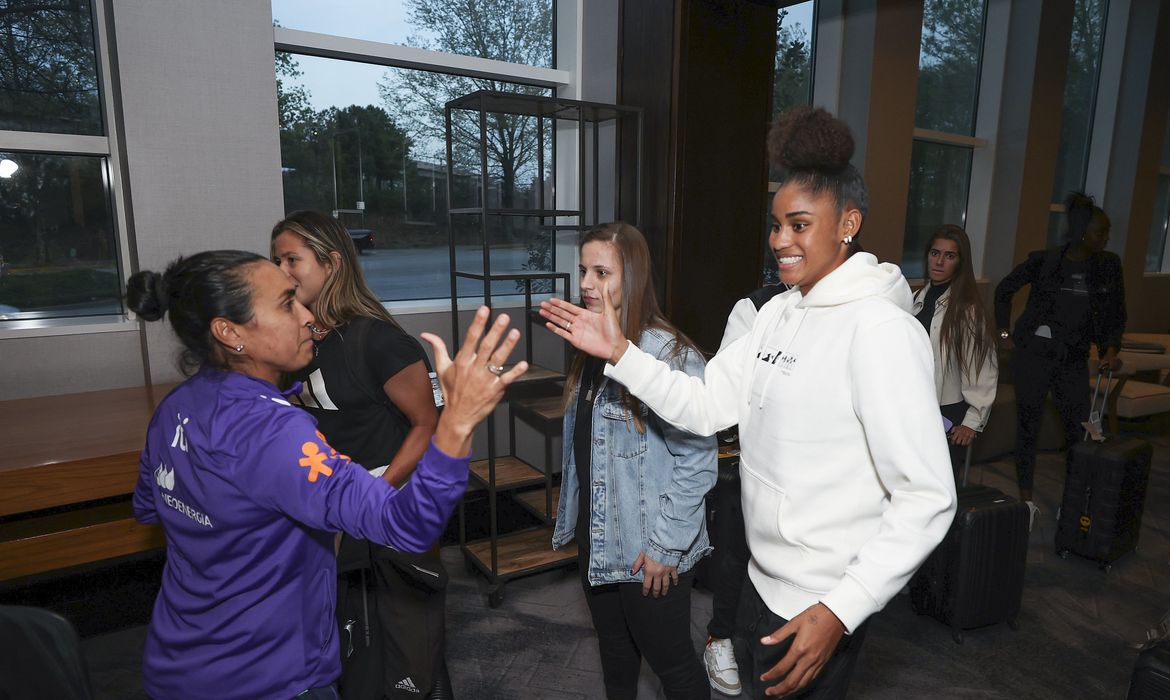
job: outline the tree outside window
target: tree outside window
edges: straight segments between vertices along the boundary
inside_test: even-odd
[[[35,132],[48,149],[36,152],[12,150],[0,135],[0,326],[5,321],[112,315],[122,313],[119,261],[109,183],[108,150],[86,144],[86,155],[77,155],[77,136],[102,137],[106,134],[99,89],[97,48],[91,2],[10,2],[0,3],[0,86],[0,131]],[[100,137],[84,143],[103,142]]]
[[[384,301],[449,297],[448,216],[444,107],[447,101],[481,89],[547,95],[550,89],[438,72],[395,68],[280,53],[276,57],[286,209],[311,207],[334,212],[351,231],[373,230],[373,248],[361,258],[369,283]],[[552,56],[552,0],[404,0],[392,4],[403,19],[398,35],[380,37],[407,46],[527,65],[548,65]],[[491,114],[488,125],[488,188],[491,207],[530,208],[539,187],[551,185],[553,135],[545,132],[546,173],[537,173],[536,120]],[[551,254],[551,239],[531,223],[510,217],[489,232],[493,269],[541,265]],[[477,206],[480,196],[479,125],[457,120],[451,206]],[[457,266],[480,267],[478,234],[456,230]],[[328,91],[327,82],[354,86],[352,102],[334,98],[322,105],[314,94]],[[477,286],[470,280],[460,280],[460,295],[475,293]],[[290,15],[288,25],[308,24],[307,18]],[[292,10],[292,0],[278,0],[277,4]]]

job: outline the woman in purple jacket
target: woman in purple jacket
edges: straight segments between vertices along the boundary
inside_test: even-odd
[[[146,642],[143,667],[144,688],[153,698],[335,698],[340,656],[334,615],[336,570],[332,534],[339,531],[407,551],[422,552],[436,540],[465,489],[472,431],[501,399],[505,388],[528,368],[523,361],[507,373],[501,369],[519,337],[502,314],[485,334],[489,310],[481,307],[453,361],[440,338],[424,333],[434,350],[447,408],[410,484],[399,491],[331,448],[306,412],[290,405],[276,386],[281,374],[302,368],[312,358],[311,313],[295,299],[295,282],[264,257],[240,251],[210,251],[174,261],[163,274],[143,270],[130,278],[127,297],[130,308],[148,322],[167,315],[183,347],[181,365],[188,378],[161,402],[149,426],[133,503],[139,522],[163,524],[168,555]]]

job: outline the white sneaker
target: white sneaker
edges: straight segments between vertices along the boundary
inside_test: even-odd
[[[706,645],[703,654],[703,658],[710,684],[712,688],[728,696],[738,696],[741,692],[741,685],[731,639],[717,639],[711,638]]]
[[[1033,501],[1029,500],[1025,502],[1029,509],[1029,531],[1032,531],[1036,516],[1040,513],[1040,510]]]

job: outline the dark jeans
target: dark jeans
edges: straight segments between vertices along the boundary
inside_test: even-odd
[[[294,700],[338,700],[339,696],[335,686],[331,685],[322,687],[308,689],[297,695]]]
[[[787,652],[791,644],[791,638],[775,645],[767,646],[760,643],[761,638],[770,634],[789,622],[767,608],[749,578],[745,579],[733,642],[744,698],[762,700],[771,697],[764,694],[767,688],[780,683],[783,679],[776,679],[766,683],[760,681],[759,677],[777,664]],[[868,621],[861,624],[853,634],[843,636],[833,656],[823,667],[819,676],[803,690],[785,698],[805,700],[833,700],[845,698],[854,668],[868,628]]]
[[[680,575],[678,586],[672,586],[663,597],[642,596],[642,583],[623,583],[591,586],[587,579],[588,562],[584,552],[578,558],[584,592],[598,638],[606,695],[611,700],[635,699],[637,695],[638,677],[643,656],[660,680],[666,697],[670,699],[709,699],[711,693],[706,674],[695,650],[690,635],[691,591],[694,575],[690,572]]]
[[[721,472],[715,494],[715,519],[712,537],[713,552],[710,567],[713,594],[712,617],[707,629],[709,636],[720,639],[730,639],[734,632],[740,597],[746,577],[750,555],[746,540],[742,508],[738,461]]]
[[[1087,356],[1079,352],[1058,352],[1051,349],[1051,341],[1040,343],[1044,339],[1038,339],[1026,348],[1018,346],[1012,359],[1017,409],[1017,427],[1015,456],[1019,489],[1031,492],[1033,487],[1037,438],[1044,410],[1044,399],[1051,388],[1055,404],[1061,416],[1068,447],[1081,439],[1083,432],[1082,421],[1088,420],[1090,408]]]

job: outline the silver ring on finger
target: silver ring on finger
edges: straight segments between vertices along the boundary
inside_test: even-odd
[[[504,373],[504,367],[487,363],[487,369],[492,373],[498,377]]]

